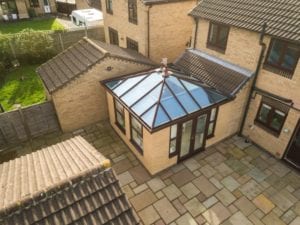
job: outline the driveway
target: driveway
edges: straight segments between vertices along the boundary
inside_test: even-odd
[[[300,225],[300,174],[296,171],[257,147],[247,144],[240,137],[234,137],[212,147],[190,159],[183,162],[155,176],[151,177],[141,164],[111,128],[108,122],[102,122],[68,134],[53,134],[26,144],[13,150],[19,151],[14,155],[21,155],[70,137],[76,135],[81,135],[98,149],[102,154],[111,159],[114,169],[118,176],[123,189],[142,221],[146,225],[150,224],[161,225],[167,224],[178,225],[215,225],[219,224],[228,225],[281,225],[285,224]]]

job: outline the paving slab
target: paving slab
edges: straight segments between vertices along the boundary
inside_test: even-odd
[[[154,207],[160,215],[164,222],[167,224],[173,221],[179,217],[180,216],[176,209],[174,207],[168,200],[167,198],[164,198],[154,203]]]
[[[236,199],[234,195],[226,189],[225,188],[223,189],[215,194],[215,195],[223,204],[223,205],[227,206],[234,202]]]
[[[193,180],[195,177],[191,171],[187,169],[183,169],[171,176],[171,179],[176,186],[179,187],[180,187]]]
[[[168,186],[163,189],[162,191],[170,201],[171,201],[177,198],[182,195],[181,191],[179,190],[175,184],[172,184]]]
[[[141,210],[138,214],[138,215],[141,219],[143,221],[144,225],[149,225],[160,219],[160,217],[158,213],[156,211],[152,205],[148,207],[143,210]]]
[[[130,199],[130,201],[137,212],[144,208],[152,204],[157,201],[157,198],[151,190],[147,190],[143,192]]]
[[[184,204],[184,205],[191,215],[195,217],[199,215],[200,215],[200,213],[204,212],[206,209],[202,203],[196,198],[194,198],[190,200]]]
[[[239,211],[240,212],[237,212],[229,218],[230,224],[233,225],[253,225],[253,223]]]
[[[158,177],[155,177],[153,178],[147,182],[148,186],[152,189],[153,192],[156,192],[162,189],[166,186],[164,182]]]
[[[231,214],[226,207],[225,207],[220,203],[218,203],[212,207],[208,209],[202,214],[203,216],[210,225],[218,225],[220,224],[229,217],[230,217]]]
[[[256,210],[256,206],[249,200],[248,199],[247,197],[243,196],[238,199],[238,200],[234,202],[234,204],[238,209],[239,210],[246,216],[250,215],[250,214]]]
[[[232,192],[233,191],[236,189],[240,186],[240,183],[236,181],[233,177],[229,176],[225,178],[220,182],[228,189],[228,190]]]
[[[205,176],[201,176],[192,181],[199,190],[207,197],[209,197],[218,191],[218,190]]]
[[[278,216],[272,212],[270,213],[263,218],[262,221],[265,225],[287,225],[279,218],[278,217]]]
[[[262,194],[260,194],[260,195],[253,199],[253,203],[261,210],[266,214],[268,214],[275,206],[267,197]]]
[[[185,214],[176,220],[176,224],[179,225],[197,225],[197,223],[192,216],[188,213]]]
[[[192,183],[187,183],[187,184],[181,187],[180,189],[185,196],[189,199],[191,199],[192,198],[200,193],[199,189]]]

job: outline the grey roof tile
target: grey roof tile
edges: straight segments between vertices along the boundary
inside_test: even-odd
[[[136,215],[121,188],[112,168],[106,169],[103,165],[106,159],[95,149],[81,137],[74,138],[54,145],[5,163],[0,165],[0,195],[2,196],[0,202],[0,224],[5,224],[9,225],[13,224],[24,225],[39,224],[37,225],[48,224],[72,225],[79,224],[97,225],[106,223],[109,224],[121,224],[126,219],[126,224],[139,224],[139,220]]]
[[[251,30],[258,32],[262,30],[262,26],[266,21],[267,25],[266,33],[267,34],[295,41],[300,41],[300,0],[225,0],[202,0],[190,13],[191,16],[202,18],[239,27]]]
[[[232,96],[235,95],[250,78],[253,74],[253,72],[239,66],[210,55],[206,53],[199,50],[193,49],[188,49],[173,63],[177,68],[192,76],[196,78],[207,85],[214,88],[224,94]]]

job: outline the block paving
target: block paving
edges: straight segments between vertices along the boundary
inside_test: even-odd
[[[117,174],[123,189],[144,225],[240,225],[300,225],[300,173],[286,164],[253,145],[245,143],[243,139],[235,136],[226,140],[207,149],[203,152],[156,175],[151,176],[113,130],[108,122],[101,122],[68,134],[54,133],[10,149],[0,156],[3,160],[7,160],[11,157],[20,156],[76,135],[81,135],[104,155],[111,160],[114,169]]]

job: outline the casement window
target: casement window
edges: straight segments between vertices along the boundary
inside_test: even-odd
[[[169,153],[169,157],[171,157],[175,155],[176,155],[177,151],[176,153],[177,147],[177,124],[173,125],[172,125],[170,129],[170,136]]]
[[[207,47],[217,50],[225,51],[227,44],[228,37],[229,33],[229,26],[226,26],[224,25],[211,22],[210,24],[208,38],[207,43]]]
[[[218,111],[218,108],[213,108],[210,113],[208,128],[207,138],[210,138],[214,136],[214,134],[216,123]]]
[[[110,14],[113,14],[113,5],[112,0],[106,0],[106,12]]]
[[[135,146],[140,153],[143,153],[143,128],[141,124],[135,117],[131,116],[131,141]]]
[[[137,24],[138,21],[137,16],[137,0],[128,0],[128,14],[129,22],[136,24]]]
[[[129,38],[126,38],[127,44],[127,48],[130,49],[134,50],[138,52],[139,48],[138,47],[138,42],[135,41]]]
[[[125,123],[124,108],[119,101],[115,99],[114,101],[115,109],[115,118],[116,124],[124,134],[125,132]]]
[[[272,67],[278,70],[279,71],[285,72],[291,76],[287,77],[291,77],[293,74],[298,62],[300,49],[299,45],[289,42],[277,39],[272,39],[269,48],[265,63],[265,65]]]
[[[29,2],[31,7],[39,7],[39,0],[30,0]]]
[[[112,28],[109,27],[108,29],[109,31],[109,36],[110,44],[117,45],[119,45],[119,41],[118,32]]]
[[[288,111],[285,109],[281,107],[277,107],[270,103],[263,100],[262,101],[260,106],[255,120],[256,124],[261,125],[261,127],[266,129],[272,133],[278,135],[279,135],[281,131],[285,121]]]

